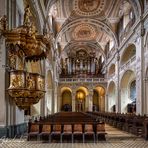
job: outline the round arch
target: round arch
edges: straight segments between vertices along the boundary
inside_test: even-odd
[[[59,110],[62,111],[72,111],[72,91],[70,87],[65,86],[61,88],[60,89],[60,95],[61,97],[59,101],[60,103],[60,105],[59,108],[60,106]]]
[[[108,71],[109,76],[111,76],[115,74],[115,64],[111,64],[111,66],[109,68],[109,73]]]
[[[134,107],[131,105],[135,105],[137,104],[132,104],[133,102],[131,98],[130,99],[130,94],[131,90],[130,89],[130,85],[132,82],[132,81],[136,79],[135,73],[131,70],[127,70],[123,75],[121,81],[120,81],[121,97],[121,101],[120,103],[121,109],[120,109],[122,113],[132,112],[134,111],[132,107]]]
[[[136,46],[133,44],[128,44],[130,45],[126,48],[124,50],[121,56],[120,64],[121,66],[128,62],[132,57],[136,55]]]
[[[108,103],[107,102],[108,105],[108,111],[111,112],[115,112],[116,110],[116,97],[117,99],[116,92],[116,85],[114,81],[111,81],[108,86],[108,92],[107,90],[108,97],[108,101],[107,99]]]
[[[97,110],[96,109],[99,111],[105,111],[105,97],[106,91],[105,93],[105,88],[101,86],[96,86],[93,90],[93,110]]]
[[[86,111],[88,107],[88,101],[89,101],[87,97],[89,93],[88,90],[88,88],[84,86],[80,86],[76,89],[75,100],[75,107],[76,109],[75,110],[79,112],[80,111]]]

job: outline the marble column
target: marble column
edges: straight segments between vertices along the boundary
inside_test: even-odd
[[[91,61],[92,60],[88,59],[88,72],[86,73],[90,74],[91,70]]]
[[[45,108],[46,110],[45,114],[48,115],[46,114],[51,114],[52,112],[52,94],[53,90],[51,89],[47,89],[45,94],[46,104]]]
[[[116,80],[117,84],[116,82],[117,86],[116,89],[117,87],[117,94],[116,105],[115,103],[116,107],[116,112],[122,113],[121,112],[121,96],[120,83],[120,65],[119,64],[120,58],[118,54],[116,58],[117,59],[116,62],[116,71],[115,72],[117,76],[117,82]]]
[[[109,106],[108,98],[108,94],[106,94],[105,101],[105,111],[108,112],[109,111],[109,107],[108,104]]]
[[[143,113],[147,115],[148,115],[148,105],[147,107],[148,103],[148,90],[147,92],[148,88],[148,78],[145,78],[144,81],[144,100]]]
[[[72,60],[73,59],[69,58],[69,72],[70,76],[72,72]]]
[[[75,60],[73,58],[73,74],[75,74]]]
[[[90,111],[92,111],[93,107],[93,91],[90,91],[89,94],[89,98],[88,96],[89,100],[89,104],[88,109]]]
[[[94,58],[91,58],[91,74],[94,74]]]
[[[76,101],[75,97],[76,93],[74,92],[72,92],[72,111],[75,112],[76,110]]]
[[[5,65],[5,60],[6,60],[5,56],[6,58],[5,51],[5,39],[2,37],[0,40],[0,46],[1,52],[0,57],[1,55],[0,59],[1,57],[1,63],[0,67],[1,65],[0,72],[1,77],[0,82],[1,86],[0,91],[0,97],[1,95],[0,100],[0,126],[2,126],[2,127],[6,125],[6,106],[5,91],[5,68],[6,67],[2,68],[2,65]]]

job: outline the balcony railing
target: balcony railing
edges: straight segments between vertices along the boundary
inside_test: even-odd
[[[103,78],[61,78],[58,80],[62,83],[67,83],[72,82],[70,83],[84,82],[93,82],[96,83],[94,82],[100,83],[98,82],[103,83],[107,82],[107,79]]]
[[[129,60],[125,63],[125,64],[120,67],[120,71],[127,69],[132,63],[136,61],[136,56],[134,56]]]

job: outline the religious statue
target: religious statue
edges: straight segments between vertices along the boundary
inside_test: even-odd
[[[10,87],[13,88],[23,87],[21,86],[23,85],[22,82],[23,84],[22,79],[21,75],[16,75],[12,77],[12,82]]]
[[[42,79],[39,79],[38,82],[38,86],[39,90],[43,90],[44,88],[44,83]]]
[[[35,41],[36,39],[36,35],[37,31],[35,26],[32,22],[30,29],[29,27],[29,34]]]
[[[16,56],[14,52],[9,50],[8,53],[9,61],[9,65],[11,69],[16,69]]]
[[[7,28],[7,18],[5,14],[4,16],[0,18],[0,30],[6,30]]]
[[[30,90],[31,89],[35,88],[35,82],[29,75],[27,78],[27,86]]]
[[[21,50],[19,50],[18,53],[18,68],[19,70],[23,70],[24,68],[24,56],[25,56],[23,51]]]
[[[25,8],[24,12],[25,10],[24,17],[24,23],[23,21],[24,26],[30,26],[30,18],[31,14],[29,5]]]

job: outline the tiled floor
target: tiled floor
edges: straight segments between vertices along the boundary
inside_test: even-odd
[[[25,136],[21,139],[9,139],[1,140],[0,143],[0,148],[148,148],[148,141],[145,141],[144,139],[122,131],[120,131],[108,125],[106,125],[106,132],[108,133],[106,136],[106,141],[100,141],[96,143],[75,143],[61,143],[63,144],[57,143],[46,143],[34,141],[27,141]]]

